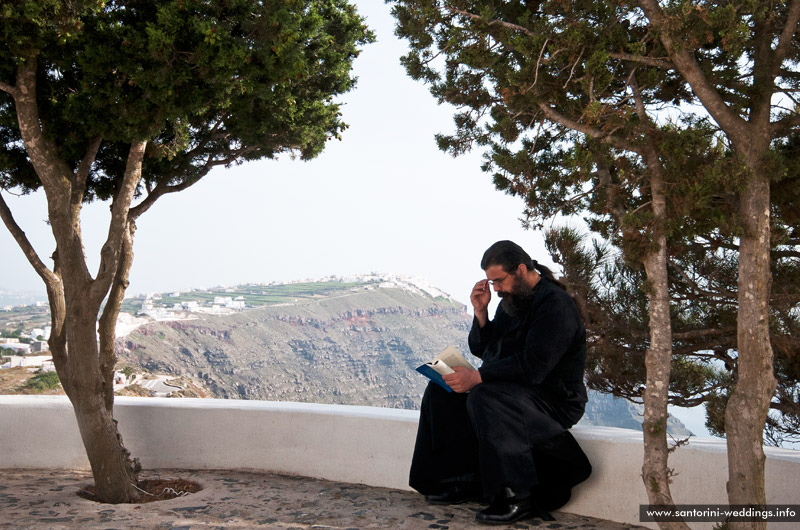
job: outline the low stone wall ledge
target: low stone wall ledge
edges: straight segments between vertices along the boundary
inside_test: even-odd
[[[418,423],[418,411],[355,406],[261,401],[118,397],[114,408],[125,445],[145,468],[236,469],[271,471],[391,488],[407,489],[408,470]],[[87,469],[88,464],[71,405],[65,396],[0,396],[0,468]],[[648,503],[641,477],[643,453],[642,434],[638,431],[605,427],[575,427],[572,432],[586,452],[594,468],[591,478],[577,487],[564,511],[621,522],[639,524],[639,505]],[[691,438],[689,444],[674,451],[669,462],[676,472],[671,490],[677,504],[726,504],[727,458],[724,440]],[[773,504],[799,504],[800,451],[766,447],[767,502]],[[692,528],[711,529],[714,523],[692,523]]]

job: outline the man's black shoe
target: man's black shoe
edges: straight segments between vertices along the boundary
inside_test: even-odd
[[[440,494],[435,494],[425,495],[425,499],[428,503],[438,505],[443,505],[460,504],[466,502],[481,501],[483,498],[482,492],[479,488],[467,486],[456,485],[449,488]]]
[[[525,519],[535,518],[539,518],[545,521],[553,521],[555,520],[550,513],[542,509],[533,501],[531,497],[519,498],[507,498],[500,496],[492,502],[489,507],[476,513],[476,519],[479,523],[488,524],[508,524]]]

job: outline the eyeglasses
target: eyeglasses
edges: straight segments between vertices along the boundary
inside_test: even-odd
[[[511,274],[506,274],[502,279],[488,280],[488,283],[493,286],[496,285],[500,284]]]

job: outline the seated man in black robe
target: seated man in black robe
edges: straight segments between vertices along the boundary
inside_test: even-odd
[[[534,261],[521,247],[510,241],[499,241],[487,250],[480,265],[487,276],[474,286],[471,297],[475,317],[469,336],[469,349],[484,362],[478,371],[457,367],[455,373],[445,376],[445,380],[455,392],[449,393],[436,383],[430,383],[423,396],[420,421],[410,475],[410,485],[433,504],[453,504],[468,501],[491,500],[489,506],[476,514],[476,519],[483,523],[503,524],[534,517],[553,520],[548,511],[558,509],[569,500],[572,487],[589,477],[592,466],[568,429],[583,416],[587,395],[583,379],[586,353],[585,329],[574,302],[547,268]],[[488,319],[488,307],[491,297],[490,285],[502,299],[492,320]]]

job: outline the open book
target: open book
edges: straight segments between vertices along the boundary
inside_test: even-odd
[[[454,346],[448,346],[447,348],[435,356],[433,360],[422,365],[416,368],[416,370],[444,388],[449,392],[453,391],[451,387],[444,381],[442,376],[455,372],[451,367],[462,366],[473,370],[475,369],[461,354]]]

